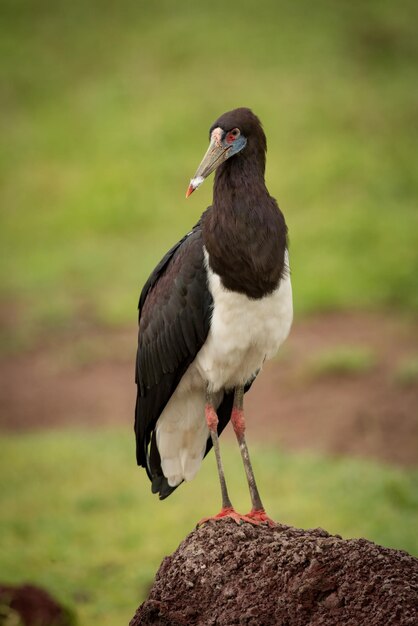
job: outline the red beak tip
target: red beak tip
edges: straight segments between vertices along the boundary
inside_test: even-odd
[[[186,198],[188,198],[193,192],[195,190],[194,187],[190,184],[186,192]]]

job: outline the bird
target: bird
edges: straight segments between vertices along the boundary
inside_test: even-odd
[[[196,225],[164,255],[144,285],[139,300],[139,323],[136,374],[137,396],[135,409],[136,463],[145,469],[151,482],[151,491],[164,500],[182,483],[194,478],[204,458],[213,446],[216,459],[222,499],[221,512],[202,521],[230,517],[238,523],[245,522],[275,524],[265,511],[255,479],[245,436],[244,397],[267,360],[273,357],[289,334],[293,316],[293,309],[288,250],[288,231],[284,216],[265,185],[266,137],[260,120],[249,108],[241,107],[222,114],[210,127],[208,148],[186,192],[187,199],[214,170],[213,203],[204,211]],[[228,492],[218,438],[230,420],[240,448],[253,508],[245,515],[238,513],[233,506]]]

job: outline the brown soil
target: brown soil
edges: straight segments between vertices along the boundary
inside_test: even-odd
[[[329,453],[361,455],[399,464],[410,464],[418,462],[418,380],[399,381],[400,366],[418,355],[417,325],[411,321],[378,314],[343,313],[318,316],[295,323],[279,359],[267,364],[246,398],[248,437],[250,443],[257,439],[279,444],[284,449],[309,448]],[[134,362],[136,343],[136,327],[114,331],[93,330],[82,334],[48,341],[30,353],[6,358],[0,361],[0,429],[8,431],[81,425],[91,427],[120,424],[131,428],[135,397]],[[343,346],[368,350],[374,361],[366,371],[330,371],[318,373],[318,363],[322,353]]]
[[[58,603],[53,599],[49,593],[36,586],[28,584],[19,586],[3,585],[0,584],[0,624],[22,626],[72,626],[75,622],[74,616],[69,610]]]
[[[366,540],[344,540],[321,529],[306,531],[279,525],[275,528],[255,527],[249,524],[238,526],[231,520],[206,523],[187,537],[173,555],[164,559],[148,598],[138,610],[129,626],[216,626],[246,625],[251,626],[335,626],[339,624],[347,626],[416,626],[418,618],[418,560],[401,551],[386,549]]]

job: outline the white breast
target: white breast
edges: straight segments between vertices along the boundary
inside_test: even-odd
[[[272,357],[286,338],[290,330],[293,313],[291,284],[289,273],[281,280],[277,289],[271,294],[260,299],[252,299],[243,294],[227,290],[222,284],[219,276],[213,272],[207,263],[209,289],[213,298],[213,312],[209,335],[203,347],[196,357],[195,364],[200,374],[213,391],[246,383],[262,365],[264,360]],[[286,266],[288,261],[286,252]]]

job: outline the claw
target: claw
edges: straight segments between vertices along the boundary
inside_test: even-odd
[[[245,517],[246,521],[248,521],[254,525],[267,524],[271,527],[275,527],[277,523],[273,520],[266,514],[264,509],[252,509]]]
[[[241,514],[235,511],[234,507],[229,507],[225,508],[222,508],[220,512],[213,516],[206,517],[202,519],[198,522],[197,527],[202,525],[209,521],[216,521],[220,520],[224,518],[231,518],[239,525],[244,522],[254,523],[249,517]]]

